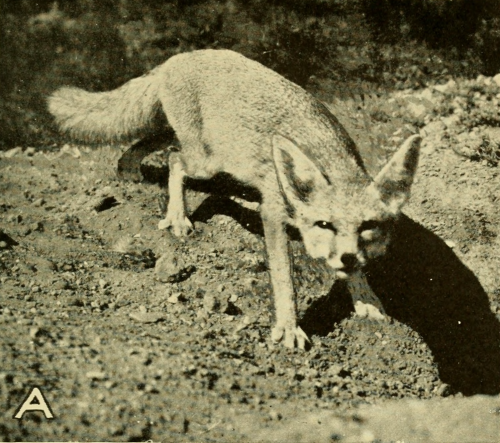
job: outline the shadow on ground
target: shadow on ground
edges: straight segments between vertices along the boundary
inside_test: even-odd
[[[403,215],[395,227],[392,242],[385,256],[369,264],[366,268],[368,282],[383,304],[388,315],[409,326],[421,335],[431,350],[438,366],[441,380],[450,385],[453,391],[461,392],[465,395],[500,393],[500,323],[490,309],[488,297],[475,275],[457,257],[440,237]],[[234,195],[258,202],[260,197],[253,190],[240,185],[224,176],[209,181],[194,181],[189,183],[189,187],[194,190],[213,193],[197,209],[191,217],[192,221],[206,221],[216,214],[223,214],[231,217],[252,233],[262,235],[262,223],[259,214],[223,196]],[[353,309],[352,301],[344,283],[337,280],[327,295],[311,304],[301,321],[301,325],[307,334],[324,336],[334,329],[334,324],[349,316]],[[298,239],[298,232],[290,230],[291,238]]]
[[[431,350],[439,369],[440,379],[456,392],[461,392],[465,395],[486,394],[492,395],[500,393],[500,323],[490,309],[488,297],[475,275],[462,263],[440,237],[403,215],[395,229],[392,242],[385,256],[369,264],[365,269],[370,286],[381,301],[388,315],[409,326],[420,334]],[[340,321],[352,312],[352,302],[344,282],[336,281],[328,295],[311,304],[301,323],[307,334],[325,335],[332,331],[334,323]]]
[[[369,265],[366,270],[369,284],[380,299],[389,315],[413,328],[422,336],[433,353],[439,368],[441,380],[466,395],[481,394],[498,394],[500,390],[500,323],[491,311],[487,295],[474,274],[462,263],[448,246],[439,237],[404,215],[395,229],[393,240],[386,256]]]

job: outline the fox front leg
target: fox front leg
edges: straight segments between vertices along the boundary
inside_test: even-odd
[[[169,178],[168,182],[169,194],[169,200],[165,219],[159,221],[158,228],[159,230],[170,228],[176,237],[185,236],[193,230],[193,226],[186,214],[184,198],[184,180],[186,173],[181,159],[179,153],[174,152],[169,155]]]
[[[270,273],[274,296],[275,304],[276,323],[272,331],[271,339],[275,342],[281,342],[287,347],[292,348],[297,347],[303,350],[310,342],[307,336],[297,324],[296,317],[296,312],[292,279],[288,240],[284,225],[276,212],[270,211],[263,205],[262,212],[262,216],[266,246],[269,261]]]
[[[351,275],[347,282],[348,288],[351,295],[355,310],[357,316],[361,318],[368,318],[379,321],[388,321],[388,317],[380,300],[370,286],[363,271],[360,270]]]

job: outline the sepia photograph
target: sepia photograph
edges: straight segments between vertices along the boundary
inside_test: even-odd
[[[0,15],[0,442],[132,442],[269,443],[500,442],[500,0],[1,0]]]

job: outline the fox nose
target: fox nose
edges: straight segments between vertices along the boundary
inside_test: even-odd
[[[340,259],[344,267],[342,270],[347,273],[348,273],[352,272],[355,268],[358,262],[358,260],[356,254],[350,253],[344,253],[341,257]]]

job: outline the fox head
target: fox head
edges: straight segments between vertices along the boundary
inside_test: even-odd
[[[348,173],[344,172],[337,177],[330,177],[323,171],[291,140],[277,134],[273,139],[273,156],[279,184],[290,216],[290,223],[300,230],[307,253],[314,258],[324,258],[330,267],[336,270],[338,278],[346,278],[365,264],[367,260],[384,254],[390,239],[391,225],[397,219],[402,207],[409,197],[411,187],[418,163],[421,137],[415,135],[408,138],[373,180],[348,180]]]

